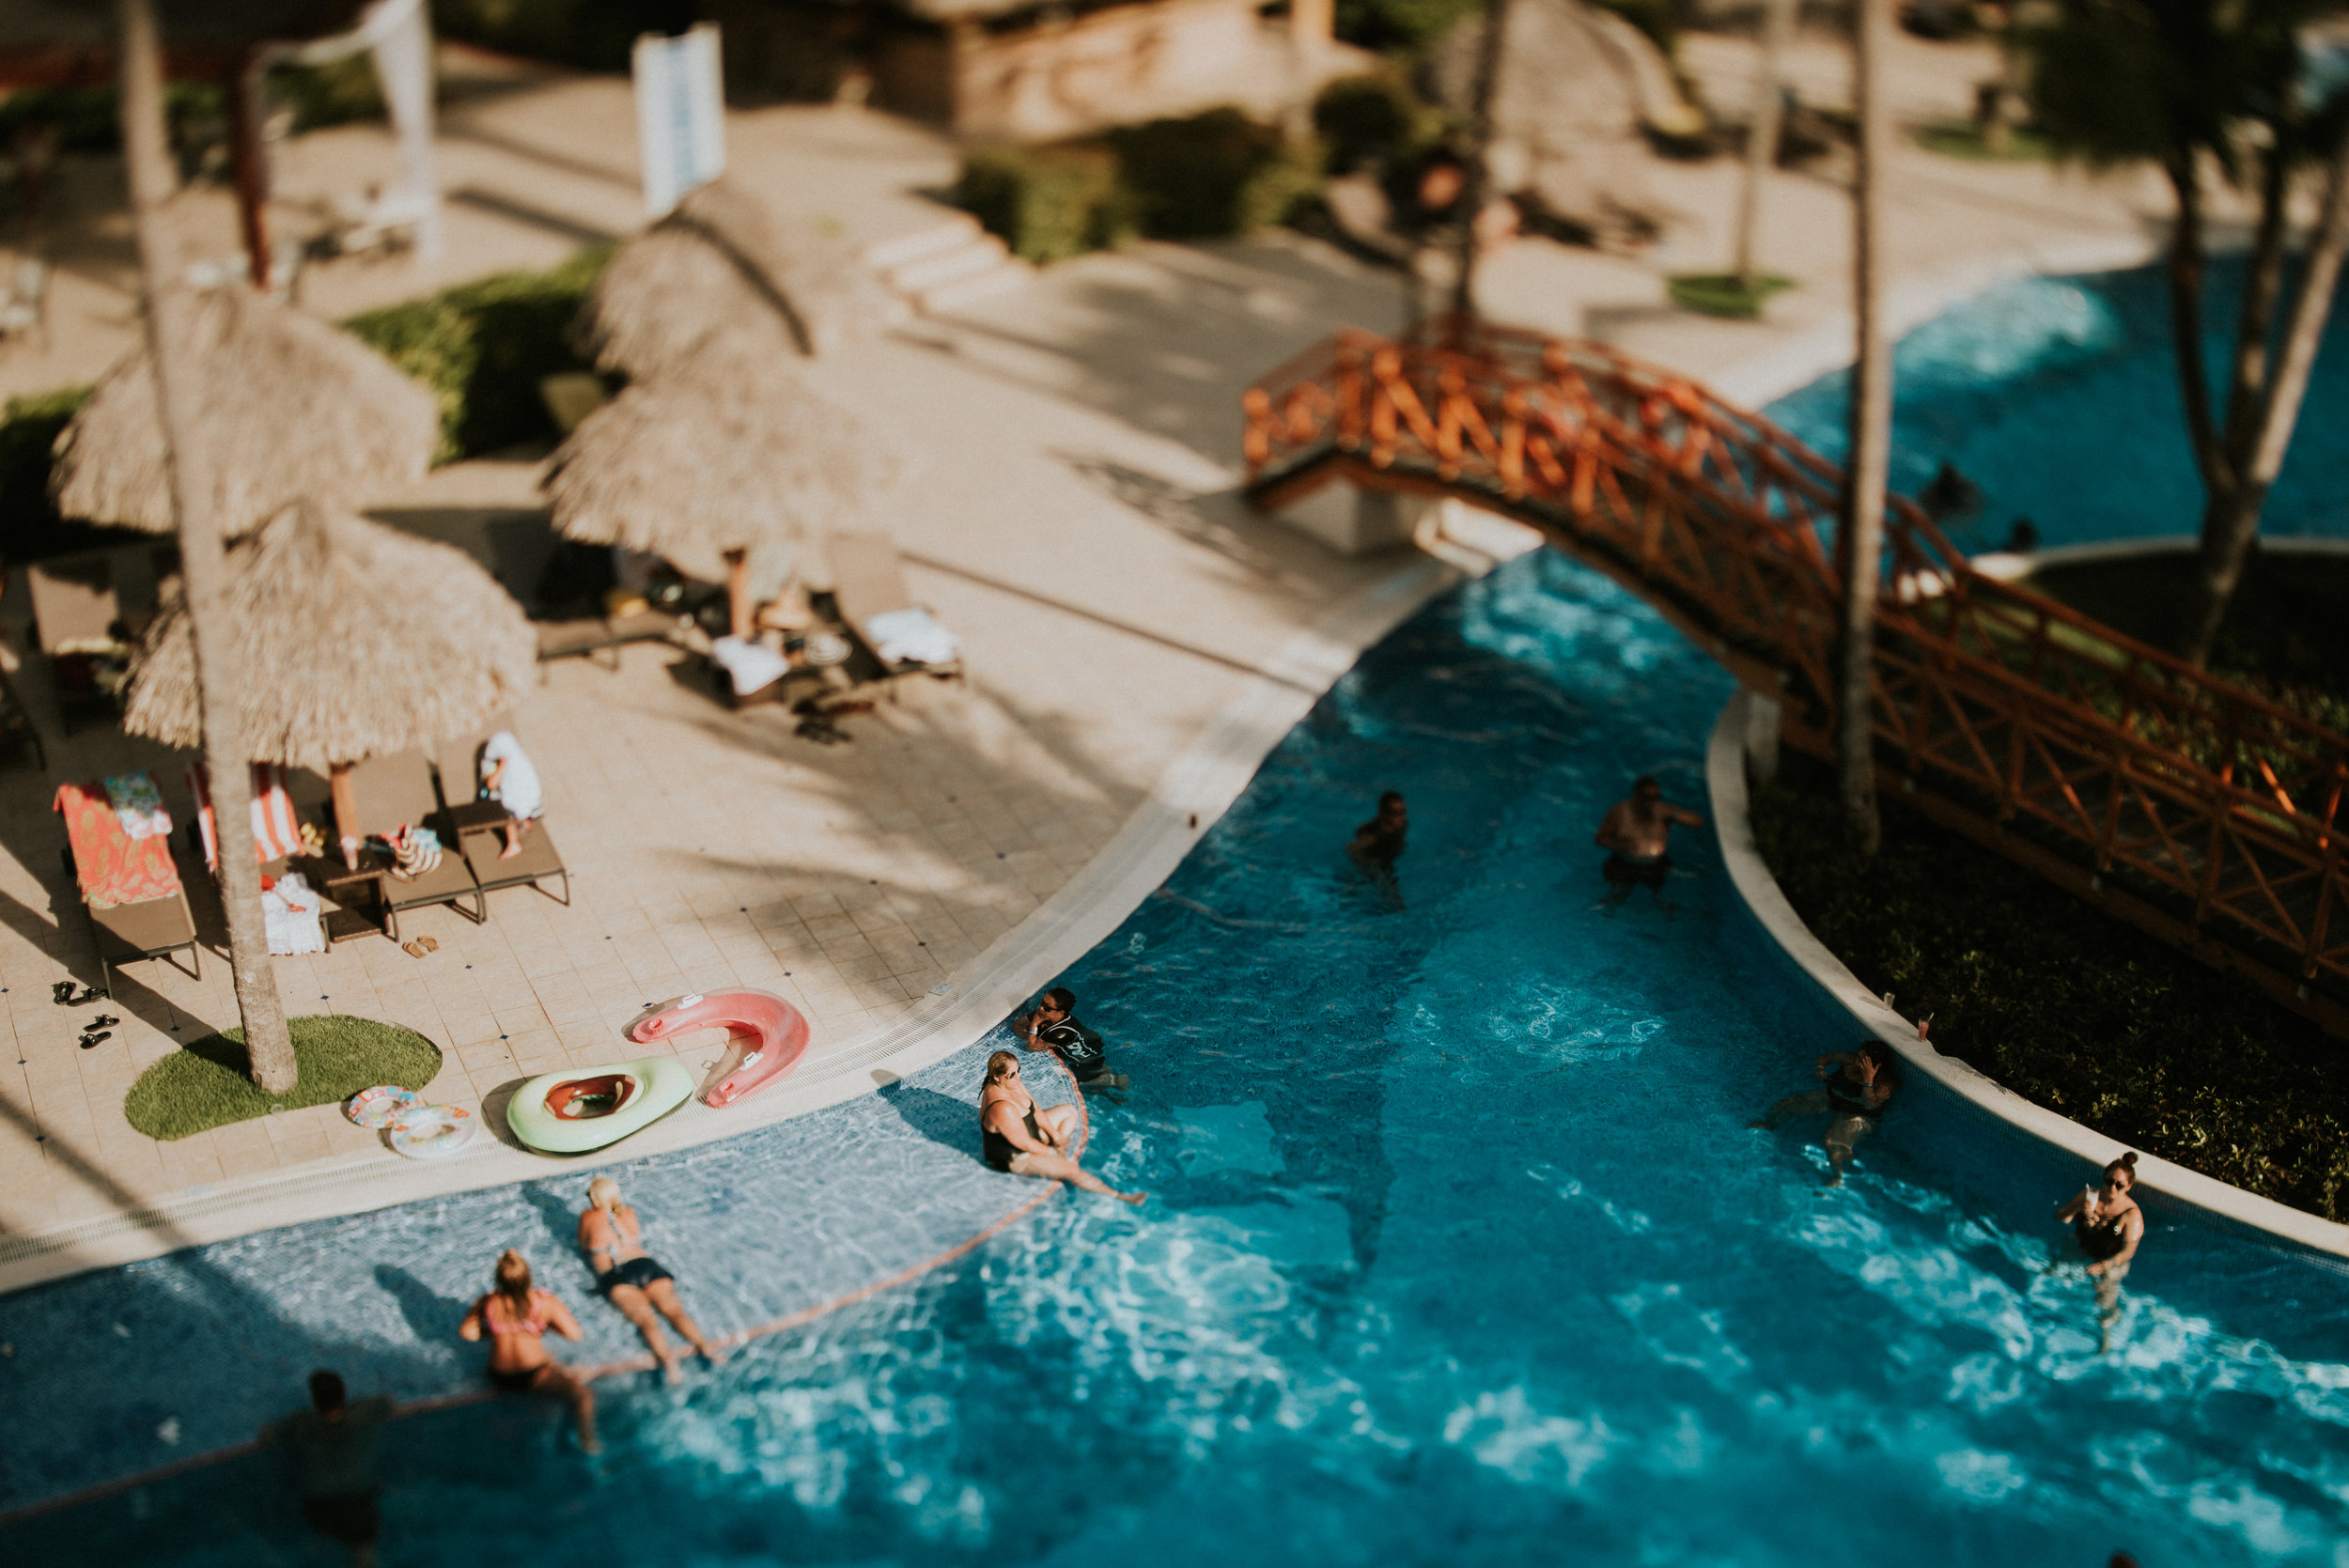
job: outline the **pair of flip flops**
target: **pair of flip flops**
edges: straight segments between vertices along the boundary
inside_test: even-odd
[[[402,944],[402,950],[412,957],[420,959],[424,957],[429,953],[437,951],[440,945],[435,939],[428,935]]]
[[[77,986],[76,983],[69,979],[53,984],[53,1001],[58,1006],[80,1006],[100,999],[105,993],[98,986]]]
[[[101,1015],[87,1022],[84,1027],[84,1032],[79,1043],[82,1049],[89,1049],[112,1037],[111,1026],[119,1025],[120,1019],[109,1015]]]

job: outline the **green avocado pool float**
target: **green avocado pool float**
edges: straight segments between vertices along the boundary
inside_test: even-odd
[[[507,1108],[507,1120],[515,1135],[529,1147],[545,1153],[580,1154],[605,1147],[654,1123],[692,1096],[694,1081],[683,1064],[672,1057],[658,1057],[547,1074],[528,1079],[517,1091]]]

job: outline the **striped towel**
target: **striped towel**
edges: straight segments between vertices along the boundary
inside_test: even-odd
[[[252,764],[251,822],[256,843],[257,860],[264,863],[305,852],[300,825],[285,785],[283,768],[272,764]],[[218,875],[219,851],[208,775],[201,761],[189,764],[186,777],[197,805],[198,820],[208,869]]]

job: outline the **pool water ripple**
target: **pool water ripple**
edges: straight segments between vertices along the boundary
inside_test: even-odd
[[[605,1386],[606,1458],[579,1457],[549,1410],[509,1401],[397,1421],[388,1445],[387,1562],[530,1553],[569,1563],[1408,1564],[2080,1565],[2129,1545],[2150,1563],[2349,1565],[2349,1316],[2337,1276],[2224,1234],[2156,1216],[2112,1355],[2097,1355],[2093,1304],[2047,1217],[2075,1173],[1921,1091],[1897,1105],[1843,1189],[1826,1191],[1818,1127],[1746,1128],[1852,1028],[1793,981],[1735,903],[1706,834],[1680,834],[1671,904],[1602,908],[1591,830],[1635,772],[1702,807],[1701,748],[1727,682],[1653,615],[1595,574],[1535,555],[1438,603],[1369,655],[1294,733],[1169,883],[1067,976],[1135,1080],[1127,1105],[1094,1104],[1096,1166],[1157,1196],[1142,1210],[1066,1195],[938,1275],[768,1341],[670,1390],[644,1377]],[[868,1151],[863,1203],[795,1226],[734,1161],[769,1172],[880,1126],[871,1106],[829,1111],[629,1179],[695,1304],[732,1327],[825,1257],[851,1257],[893,1210],[974,1162],[934,1140]],[[297,1359],[395,1345],[418,1388],[471,1375],[442,1327],[459,1287],[416,1260],[343,1297],[300,1279],[320,1239],[369,1268],[440,1250],[458,1204],[247,1238],[234,1262],[253,1291],[216,1328],[280,1406],[298,1399]],[[171,1565],[312,1561],[274,1465],[259,1456],[13,1528],[0,1549]],[[1385,786],[1407,790],[1414,816],[1398,911],[1351,872],[1338,847]],[[464,1223],[466,1281],[500,1226],[556,1225],[557,1194],[522,1191]],[[883,1109],[898,1125],[967,1118],[974,1055],[925,1086],[942,1103]],[[179,1373],[125,1354],[106,1361],[159,1421]],[[144,1266],[138,1295],[191,1288],[184,1258]],[[53,1356],[92,1342],[81,1321],[47,1324]],[[599,1347],[627,1334],[591,1303]]]

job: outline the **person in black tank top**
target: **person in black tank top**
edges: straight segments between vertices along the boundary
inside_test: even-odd
[[[1056,1053],[1084,1093],[1126,1091],[1131,1082],[1126,1075],[1109,1070],[1104,1038],[1081,1024],[1074,1016],[1075,993],[1063,986],[1046,992],[1036,1007],[1017,1024],[1024,1048],[1031,1051],[1049,1049]]]
[[[989,1166],[1005,1173],[1067,1182],[1086,1190],[1139,1205],[1147,1194],[1120,1192],[1081,1168],[1073,1156],[1083,1116],[1081,1105],[1074,1103],[1039,1109],[1021,1080],[1019,1056],[1010,1050],[996,1050],[988,1058],[980,1104],[983,1157]]]
[[[2144,1213],[2133,1198],[2137,1155],[2131,1151],[2104,1167],[2102,1187],[2088,1187],[2056,1212],[2055,1219],[2073,1225],[2076,1243],[2090,1261],[2085,1270],[2094,1282],[2100,1329],[2100,1353],[2109,1349],[2111,1331],[2118,1319],[2120,1289],[2144,1234]]]

